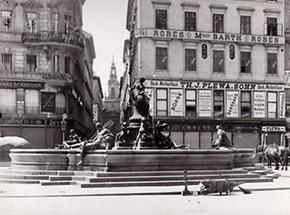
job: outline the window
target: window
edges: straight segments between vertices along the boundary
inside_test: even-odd
[[[267,25],[266,23],[267,27],[266,25],[267,29],[267,35],[273,36],[277,36],[277,29],[278,31],[277,25],[278,27],[277,22],[277,18],[269,18],[268,16],[267,21]]]
[[[196,111],[196,91],[194,90],[186,90],[185,107],[185,111],[186,117],[193,117],[195,118],[197,114]]]
[[[3,113],[16,113],[16,90],[14,89],[0,89],[0,112]]]
[[[37,31],[37,14],[35,13],[28,13],[26,14],[27,22],[27,32],[34,33],[38,32]]]
[[[11,71],[12,69],[12,54],[2,54],[2,69],[5,71]]]
[[[53,68],[55,73],[56,73],[60,72],[59,63],[59,55],[54,55],[53,60]]]
[[[213,53],[213,72],[222,73],[224,73],[224,51],[220,50],[214,50]]]
[[[185,12],[185,31],[196,31],[196,13],[194,12]]]
[[[277,116],[277,93],[273,92],[268,92],[268,97],[267,101],[268,105],[268,118],[276,118]]]
[[[242,91],[241,94],[241,117],[244,118],[250,118],[251,116],[251,92],[249,91]]]
[[[213,14],[213,32],[222,33],[224,32],[224,15],[222,14]]]
[[[36,70],[37,66],[37,56],[35,55],[26,55],[26,59],[27,71],[30,72],[34,72]]]
[[[167,29],[167,10],[162,10],[158,9],[156,10],[155,11],[155,19],[156,29]]]
[[[59,18],[59,14],[57,13],[52,13],[52,32],[56,33],[57,31],[58,33]]]
[[[167,52],[167,48],[156,48],[156,69],[159,70],[166,70],[168,69],[168,65],[167,61],[168,63],[167,57],[168,59]]]
[[[277,54],[275,53],[267,53],[267,74],[277,74]]]
[[[1,25],[3,30],[6,31],[7,31],[11,30],[12,20],[12,11],[1,11],[1,19],[2,25]]]
[[[68,34],[71,29],[71,21],[72,19],[70,15],[65,14],[64,19],[64,29],[66,34]]]
[[[156,96],[157,96],[156,99],[156,112],[157,116],[167,116],[168,110],[167,102],[168,100],[167,90],[165,89],[157,89]]]
[[[39,111],[39,90],[27,90],[26,88],[25,93],[25,112],[28,113],[38,113]]]
[[[243,73],[251,73],[251,52],[241,52],[240,55],[241,65],[240,72]]]
[[[251,34],[251,17],[249,16],[240,16],[240,32],[241,34],[245,34],[247,35]]]
[[[185,70],[188,71],[196,71],[196,50],[194,49],[185,49]]]
[[[71,60],[70,56],[65,56],[65,73],[70,74],[70,68]]]
[[[224,91],[222,90],[214,90],[214,117],[215,117],[219,118],[224,117]]]

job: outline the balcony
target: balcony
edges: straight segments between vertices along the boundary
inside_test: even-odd
[[[80,48],[84,47],[83,37],[81,33],[76,31],[68,32],[70,33],[59,32],[55,32],[41,31],[43,32],[39,32],[33,33],[27,32],[23,33],[22,38],[23,42],[25,43],[39,45],[65,45],[72,46]]]

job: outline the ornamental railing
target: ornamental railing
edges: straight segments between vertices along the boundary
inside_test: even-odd
[[[58,32],[40,31],[42,32],[30,33],[32,32],[27,32],[23,33],[22,38],[23,42],[32,43],[60,43],[78,46],[81,47],[83,47],[84,46],[83,37],[81,33],[77,31],[73,31],[65,33],[66,32]]]

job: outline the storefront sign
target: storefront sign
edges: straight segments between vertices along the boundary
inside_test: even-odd
[[[214,130],[213,126],[211,125],[205,125],[207,124],[199,125],[183,124],[175,124],[169,123],[169,130],[172,131],[189,131],[193,132],[202,131],[210,131]]]
[[[285,101],[286,97],[285,99],[285,94],[284,92],[280,92],[279,97],[280,95],[280,99],[279,102],[280,100],[279,107],[279,117],[281,118],[285,118]]]
[[[266,93],[264,92],[254,92],[254,102],[253,117],[256,118],[265,118],[266,116]]]
[[[181,89],[171,89],[170,92],[170,102],[171,100],[170,109],[170,115],[173,116],[183,116],[183,90]]]
[[[41,112],[50,112],[54,113],[55,112],[55,108],[56,102],[55,93],[47,92],[41,92]]]
[[[198,109],[199,117],[211,117],[212,115],[212,91],[210,90],[199,90],[198,94],[199,102]]]
[[[262,131],[273,132],[285,132],[286,131],[285,126],[263,126],[262,129]]]
[[[3,125],[19,125],[17,126],[25,125],[30,126],[28,125],[35,126],[44,126],[46,125],[52,127],[59,127],[60,125],[60,120],[54,119],[46,119],[48,120],[40,119],[32,119],[14,118],[1,118],[0,120],[0,124]]]
[[[251,83],[244,83],[222,82],[206,82],[184,81],[180,81],[158,80],[147,80],[145,84],[146,86],[151,87],[167,87],[176,88],[197,89],[217,89],[238,90],[245,90],[249,91],[254,90],[260,90],[283,91],[285,86],[281,84],[273,84]]]
[[[226,113],[227,117],[235,117],[235,118],[239,116],[239,92],[237,91],[227,91],[226,96],[227,96],[226,99],[227,103],[226,104]]]
[[[44,83],[40,82],[28,82],[12,81],[0,81],[0,88],[10,88],[15,89],[16,87],[16,89],[20,88],[29,89],[43,89],[44,87]]]
[[[137,38],[142,37],[156,38],[165,39],[182,39],[194,41],[200,41],[223,42],[233,42],[249,44],[262,44],[283,45],[285,42],[284,37],[275,36],[257,35],[247,35],[228,33],[201,32],[182,31],[178,30],[150,29],[137,29],[135,35]]]

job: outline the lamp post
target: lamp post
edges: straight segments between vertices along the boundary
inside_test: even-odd
[[[66,119],[67,119],[67,115],[64,113],[62,116],[61,126],[62,136],[62,142],[66,141],[65,140],[65,133],[67,124]]]

